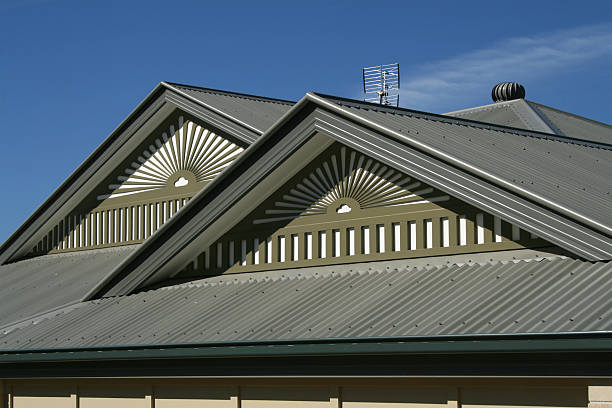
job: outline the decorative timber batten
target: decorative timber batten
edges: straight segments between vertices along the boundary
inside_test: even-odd
[[[358,152],[336,143],[267,199],[238,224],[178,273],[178,277],[289,268],[297,267],[420,257],[546,246],[550,244],[509,223],[466,204],[432,187],[410,177]]]
[[[74,211],[57,224],[33,249],[33,254],[98,248],[139,243],[150,236],[185,205],[187,201],[235,160],[245,148],[182,116],[176,116],[171,119],[164,130],[160,130],[142,144],[132,157],[120,166],[108,182],[101,186],[89,204]]]

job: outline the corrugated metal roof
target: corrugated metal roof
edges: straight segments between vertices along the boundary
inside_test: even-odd
[[[112,248],[42,256],[6,265],[0,266],[0,328],[71,303],[79,302],[108,272],[135,249],[135,246]]]
[[[548,133],[602,143],[612,144],[612,126],[530,101],[521,99],[517,99],[446,113],[445,115],[488,123]]]
[[[500,102],[453,112],[445,113],[445,115],[472,120],[505,126],[543,132],[554,134],[555,133],[532,109],[523,99]]]
[[[168,83],[174,87],[205,104],[212,106],[238,121],[246,123],[257,129],[262,133],[266,130],[294,105],[295,102],[283,100],[217,90],[180,84]]]
[[[479,169],[483,169],[489,174],[517,187],[534,193],[608,227],[612,226],[612,210],[611,206],[612,184],[612,150],[587,146],[583,144],[548,139],[534,135],[522,134],[509,128],[479,126],[475,123],[403,109],[383,107],[324,95],[317,95],[340,106],[349,113],[376,124],[419,141]]]
[[[556,109],[530,101],[526,102],[546,120],[557,134],[605,143],[612,144],[612,126],[586,118]]]
[[[405,269],[379,270],[369,266],[342,272],[334,271],[308,274],[275,272],[215,277],[190,284],[158,289],[127,296],[90,301],[33,324],[0,335],[0,350],[95,347],[130,345],[164,345],[213,342],[418,336],[587,332],[612,330],[612,263],[598,262],[592,263],[569,259],[504,262]]]

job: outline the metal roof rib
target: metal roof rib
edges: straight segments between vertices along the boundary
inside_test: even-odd
[[[152,290],[131,295],[85,302],[77,307],[0,334],[0,351],[81,348],[275,341],[301,341],[352,338],[442,338],[449,336],[539,335],[546,334],[612,332],[612,298],[604,295],[612,290],[612,262],[587,262],[569,259],[539,260],[380,270],[363,266],[349,271],[302,275],[262,272],[245,276],[220,276],[186,284]]]
[[[610,145],[612,141],[612,126],[527,100],[521,99],[507,101],[445,113],[445,115],[482,122],[553,134],[575,139]]]
[[[612,192],[612,145],[591,146],[580,141],[554,140],[531,132],[529,138],[502,128],[474,126],[472,122],[374,105],[352,101],[346,103],[345,99],[312,94],[313,98],[339,113],[362,122],[386,133],[407,140],[412,144],[440,158],[519,194],[607,233],[612,232],[612,212],[609,205]]]
[[[80,302],[88,291],[110,270],[123,259],[135,250],[135,246],[130,246],[42,256],[6,265],[0,266],[0,279],[2,283],[0,287],[0,328],[33,318],[39,315],[70,304]]]
[[[173,83],[164,83],[170,88],[184,96],[190,98],[227,117],[260,134],[264,133],[269,127],[295,104],[295,102],[251,95],[198,87]]]

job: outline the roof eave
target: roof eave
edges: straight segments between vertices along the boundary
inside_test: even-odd
[[[141,345],[94,348],[9,350],[0,352],[0,363],[50,362],[55,361],[111,360],[126,359],[130,360],[186,358],[265,357],[298,356],[372,355],[423,354],[499,353],[540,352],[612,352],[612,332],[584,332],[582,333],[554,333],[503,335],[479,335],[412,337],[313,339],[284,341],[229,342],[213,343],[152,345]]]

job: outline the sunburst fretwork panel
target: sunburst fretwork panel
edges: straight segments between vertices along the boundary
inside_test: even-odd
[[[548,246],[546,242],[497,217],[481,211],[458,200],[441,191],[347,147],[335,144],[278,190],[219,240],[207,248],[178,275],[191,276],[213,274],[385,260]]]
[[[187,203],[189,199],[216,177],[237,158],[244,149],[232,141],[178,114],[150,136],[130,158],[124,162],[110,178],[111,182],[101,186],[88,205],[83,205],[54,226],[32,251],[33,255],[53,252],[70,251],[139,243],[146,239]]]

